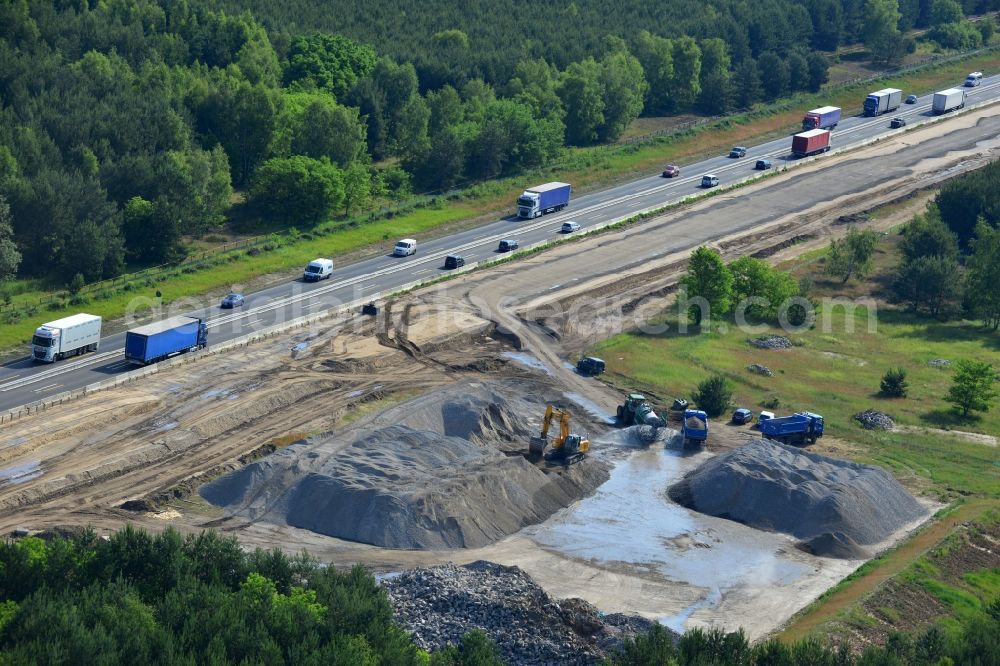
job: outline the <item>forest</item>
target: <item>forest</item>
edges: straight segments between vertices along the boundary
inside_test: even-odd
[[[179,0],[10,0],[0,3],[0,279],[40,278],[54,286],[85,283],[184,257],[187,239],[219,229],[238,205],[273,229],[304,228],[416,192],[441,191],[546,165],[568,147],[615,142],[637,117],[691,113],[718,115],[804,90],[818,90],[827,79],[827,52],[860,39],[876,58],[890,64],[914,47],[907,30],[926,26],[944,48],[971,49],[993,36],[993,20],[971,24],[964,15],[1000,7],[1000,0],[788,0],[647,3],[582,0],[563,5],[541,2],[366,2]]]
[[[87,529],[68,536],[28,537],[0,542],[0,661],[13,664],[269,664],[353,666],[501,666],[494,644],[480,631],[469,632],[461,644],[430,654],[420,650],[394,621],[391,604],[372,575],[359,566],[344,570],[322,565],[304,554],[292,558],[278,551],[243,551],[234,537],[223,537],[211,531],[183,536],[170,528],[156,535],[128,526],[104,539]],[[1000,662],[1000,599],[981,611],[969,611],[964,626],[932,627],[917,636],[900,633],[889,636],[885,647],[869,647],[859,656],[840,646],[831,646],[809,639],[789,645],[773,639],[751,645],[743,632],[692,629],[677,642],[662,627],[628,641],[608,662],[615,666],[930,666],[992,664]]]

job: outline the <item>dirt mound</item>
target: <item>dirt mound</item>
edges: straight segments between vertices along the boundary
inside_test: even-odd
[[[834,557],[850,557],[855,545],[869,545],[881,542],[901,527],[925,514],[926,510],[883,469],[830,458],[767,440],[757,439],[744,446],[710,459],[668,490],[671,499],[694,510],[759,528],[783,532],[804,540],[815,554]]]
[[[603,616],[596,607],[581,599],[552,600],[522,569],[481,561],[459,567],[451,564],[407,571],[382,582],[395,609],[397,621],[414,633],[414,638],[421,647],[434,650],[458,644],[467,632],[479,628],[495,641],[505,664],[600,664],[603,656],[620,648],[624,638],[646,633],[654,623],[641,617],[616,614]]]
[[[504,454],[516,444],[524,449],[531,429],[522,415],[539,411],[538,406],[504,394],[515,387],[493,387],[471,383],[402,403],[351,431],[310,438],[204,486],[200,492],[206,500],[243,517],[281,523],[348,540],[401,549],[440,549],[484,546],[540,520],[596,489],[609,476],[606,467],[592,458],[548,473],[521,457]]]
[[[811,539],[798,543],[797,547],[801,550],[815,555],[845,559],[868,559],[871,554],[849,537],[841,533],[825,533]]]

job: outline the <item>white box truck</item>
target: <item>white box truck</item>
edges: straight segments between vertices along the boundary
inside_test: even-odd
[[[37,361],[53,362],[69,356],[97,350],[100,342],[102,321],[101,317],[83,313],[79,313],[68,317],[44,324],[37,328],[32,339],[32,358]]]
[[[964,108],[966,95],[964,90],[957,88],[953,88],[934,93],[932,103],[932,110],[935,115],[939,115],[957,109]]]

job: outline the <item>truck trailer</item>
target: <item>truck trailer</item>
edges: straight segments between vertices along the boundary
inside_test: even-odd
[[[207,347],[207,324],[203,319],[184,316],[178,316],[127,331],[125,343],[125,352],[126,360],[136,365],[146,365],[160,361],[173,355]]]
[[[517,199],[518,216],[523,219],[532,219],[547,213],[564,209],[569,203],[572,189],[570,184],[558,182],[551,182],[527,189]]]
[[[943,114],[954,110],[963,108],[965,104],[966,94],[964,90],[957,88],[953,88],[934,93],[932,103],[932,110],[935,115]]]
[[[825,106],[807,112],[804,117],[802,123],[802,131],[808,131],[814,129],[832,129],[837,126],[841,117],[841,108],[832,106]]]
[[[46,362],[54,362],[63,358],[97,350],[100,342],[102,322],[102,317],[84,313],[80,313],[44,324],[37,328],[32,339],[32,358],[37,361]]]
[[[818,438],[823,436],[824,428],[823,416],[807,412],[800,412],[790,416],[769,419],[759,421],[759,427],[761,432],[765,437],[786,444],[793,444],[800,445],[806,443],[815,443]]]
[[[876,116],[898,109],[902,102],[902,90],[891,88],[887,88],[872,93],[867,96],[864,102],[864,116]]]
[[[831,131],[822,129],[816,129],[796,134],[792,138],[792,155],[797,158],[813,155],[829,151],[830,149]]]

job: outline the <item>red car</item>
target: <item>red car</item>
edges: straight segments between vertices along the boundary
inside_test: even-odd
[[[679,176],[680,170],[678,166],[670,164],[665,167],[662,173],[662,177],[666,178],[670,178],[674,177]]]

